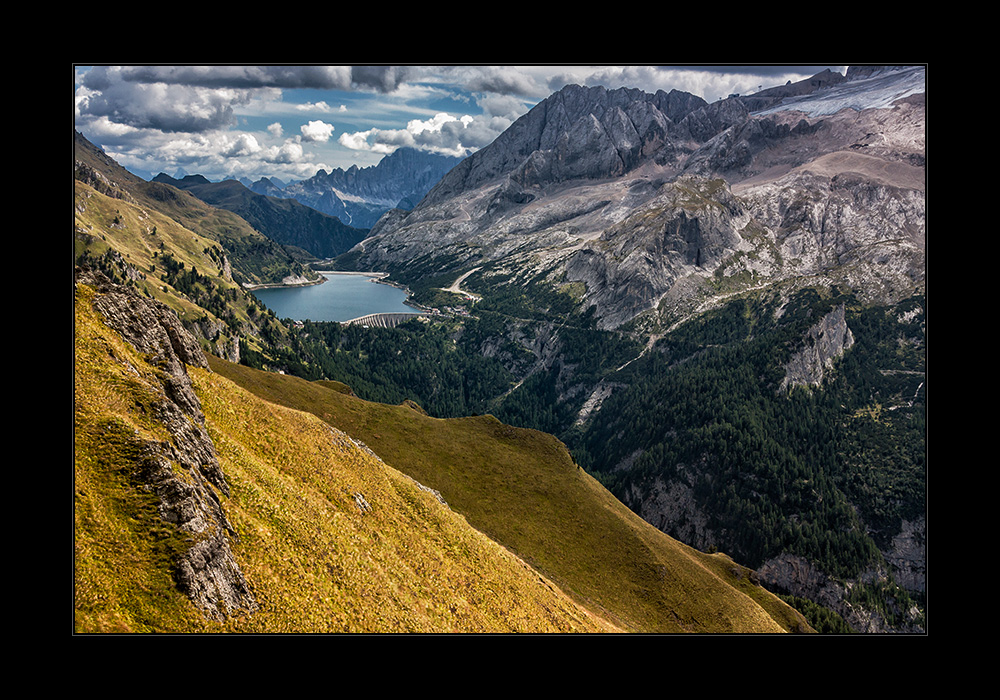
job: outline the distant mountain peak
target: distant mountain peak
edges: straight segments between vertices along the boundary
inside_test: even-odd
[[[460,158],[433,153],[411,148],[401,148],[384,157],[377,165],[362,167],[352,165],[346,169],[320,170],[312,177],[289,185],[282,189],[253,187],[257,192],[296,200],[323,213],[336,217],[348,225],[359,228],[371,228],[386,211],[395,208],[412,208],[440,178],[460,162]]]
[[[182,177],[173,177],[162,172],[152,179],[153,182],[157,182],[177,185],[181,184],[183,188],[205,184],[211,184],[211,181],[202,175],[197,174],[193,175],[186,175]]]

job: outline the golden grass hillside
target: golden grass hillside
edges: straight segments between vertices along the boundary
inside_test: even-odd
[[[196,632],[601,632],[615,629],[584,610],[517,557],[476,530],[432,494],[311,414],[264,401],[217,373],[188,368],[202,402],[206,424],[230,487],[230,495],[217,494],[237,534],[231,548],[256,598],[256,611],[211,623],[175,588],[171,569],[176,553],[191,545],[190,538],[159,518],[156,499],[134,476],[133,465],[144,442],[169,439],[152,409],[161,398],[156,368],[104,324],[91,307],[92,289],[80,286],[76,305],[74,401],[75,632]]]
[[[523,559],[582,605],[629,632],[760,632],[809,631],[801,615],[753,582],[753,573],[721,554],[708,555],[681,544],[640,519],[574,463],[562,443],[548,434],[504,425],[491,416],[437,420],[407,405],[394,406],[363,401],[343,391],[343,387],[329,382],[308,382],[294,377],[257,371],[210,357],[215,373],[230,379],[268,401],[311,413],[370,447],[381,459],[441,494],[473,526]]]

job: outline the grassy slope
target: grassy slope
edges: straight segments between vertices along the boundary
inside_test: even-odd
[[[166,438],[163,430],[142,407],[156,403],[155,371],[115,334],[96,320],[89,308],[89,291],[80,289],[75,324],[74,405],[75,632],[119,632],[188,630],[199,631],[205,627],[200,615],[175,586],[169,570],[173,552],[188,545],[184,537],[158,517],[156,498],[133,482],[131,475],[145,440]]]
[[[130,173],[77,134],[75,145],[75,158],[101,173],[113,184],[99,193],[89,185],[76,181],[76,230],[111,237],[121,252],[120,243],[139,237],[148,258],[163,242],[165,250],[184,260],[187,254],[198,256],[205,247],[220,243],[228,252],[234,270],[252,284],[277,283],[287,274],[301,274],[316,279],[318,275],[296,263],[281,246],[267,238],[236,214],[207,204],[191,194],[167,185],[145,181]],[[198,266],[203,273],[214,268],[216,264],[207,258]],[[106,195],[128,193],[121,199]],[[121,224],[111,225],[116,214]],[[187,233],[186,238],[176,234],[178,230]],[[92,212],[93,207],[101,207],[99,212]],[[139,265],[140,261],[132,259],[132,264]]]
[[[184,536],[158,518],[155,500],[130,476],[143,441],[168,439],[148,408],[156,401],[155,369],[103,325],[89,307],[90,289],[80,288],[77,303],[75,385],[75,632],[470,632],[559,632],[614,631],[610,626],[588,614],[525,563],[472,528],[463,519],[417,485],[311,415],[264,402],[217,374],[192,370],[211,434],[231,488],[231,498],[219,497],[240,537],[232,548],[261,606],[252,616],[233,619],[223,625],[205,621],[173,585],[169,570],[172,553],[188,544]],[[360,492],[371,509],[363,511],[354,497]]]
[[[258,371],[211,358],[214,370],[269,401],[307,411],[368,445],[382,459],[429,487],[439,490],[452,508],[464,515],[471,525],[513,551],[581,603],[631,632],[760,632],[803,629],[803,619],[775,597],[749,581],[747,571],[722,555],[706,555],[671,539],[634,515],[582,470],[576,467],[562,444],[548,434],[506,426],[490,416],[437,420],[409,407],[370,403],[345,394],[340,386]]]
[[[205,274],[217,270],[217,265],[204,250],[216,245],[215,241],[195,233],[154,209],[149,209],[99,193],[87,185],[76,180],[75,185],[75,214],[77,231],[91,232],[93,237],[77,236],[75,240],[75,255],[87,250],[98,256],[111,248],[119,252],[129,263],[147,275],[144,286],[154,298],[172,307],[181,318],[195,318],[205,315],[203,310],[174,293],[162,290],[164,286],[159,277],[163,270],[156,259],[164,250],[190,268],[195,267]],[[224,280],[219,274],[215,276],[217,283],[224,287],[236,287],[235,283]]]

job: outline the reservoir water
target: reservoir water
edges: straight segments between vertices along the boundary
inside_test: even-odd
[[[289,318],[294,320],[331,321],[342,322],[374,313],[412,313],[417,310],[404,304],[406,292],[393,286],[373,282],[374,277],[362,274],[322,273],[327,281],[321,284],[301,287],[255,289],[252,294],[271,309],[279,319]]]

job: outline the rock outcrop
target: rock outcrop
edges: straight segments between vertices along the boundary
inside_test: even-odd
[[[784,553],[769,560],[758,568],[760,582],[770,589],[810,599],[837,613],[856,631],[866,633],[922,633],[924,629],[918,609],[894,610],[895,622],[890,623],[883,613],[851,602],[851,589],[856,586],[877,583],[885,579],[884,572],[866,571],[857,581],[843,582],[832,578],[802,557],[788,553]]]
[[[111,284],[99,274],[85,273],[79,279],[99,290],[93,305],[111,328],[145,357],[150,366],[156,368],[159,385],[149,388],[160,397],[150,409],[171,436],[168,440],[145,440],[134,465],[133,477],[159,498],[159,517],[190,536],[192,545],[174,562],[177,586],[210,618],[219,619],[236,612],[253,612],[257,606],[254,596],[231,550],[228,539],[237,535],[225,514],[219,494],[229,496],[229,487],[206,429],[200,402],[187,373],[187,365],[208,368],[207,359],[198,344],[171,310],[124,287]]]
[[[827,370],[831,368],[836,360],[854,344],[854,337],[846,322],[846,309],[842,303],[809,329],[803,347],[795,353],[785,366],[786,374],[781,384],[782,390],[797,386],[821,386]]]
[[[662,186],[656,196],[621,222],[608,228],[601,236],[568,256],[564,263],[567,281],[583,282],[587,288],[586,303],[596,306],[596,315],[601,327],[614,328],[655,306],[680,278],[691,275],[710,277],[723,261],[738,250],[747,248],[739,232],[746,224],[748,215],[723,182],[692,178],[683,178]]]

